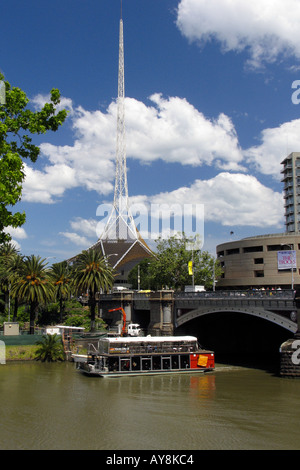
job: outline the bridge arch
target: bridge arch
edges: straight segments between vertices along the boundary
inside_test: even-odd
[[[248,308],[226,307],[206,307],[192,310],[176,318],[175,324],[176,328],[177,328],[197,318],[211,314],[216,313],[234,313],[250,315],[256,317],[261,318],[270,322],[274,323],[279,326],[295,334],[297,332],[298,326],[295,322],[287,318],[270,311],[264,309],[256,308]]]

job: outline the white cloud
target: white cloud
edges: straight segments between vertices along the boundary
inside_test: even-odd
[[[97,226],[97,221],[94,219],[85,219],[80,217],[76,217],[75,219],[70,222],[72,229],[85,235],[88,237],[95,239],[97,236],[96,230]]]
[[[213,39],[220,42],[224,51],[238,51],[247,50],[250,55],[250,64],[255,67],[259,66],[264,62],[272,62],[282,54],[293,56],[300,60],[300,32],[299,28],[300,14],[300,4],[298,0],[253,0],[249,1],[233,0],[181,0],[178,9],[177,24],[180,30],[189,40],[204,43]]]
[[[287,141],[292,149],[300,148],[300,120],[296,120],[273,129],[266,129],[262,132],[260,144],[244,151],[240,148],[235,129],[229,117],[221,113],[214,121],[208,119],[184,99],[176,97],[163,98],[161,94],[155,94],[150,97],[151,107],[134,99],[126,98],[126,126],[127,156],[149,164],[157,159],[194,166],[210,165],[224,172],[211,179],[203,181],[197,180],[190,187],[180,188],[172,192],[154,196],[147,202],[157,202],[161,201],[182,203],[192,201],[205,205],[205,221],[211,220],[226,225],[280,226],[282,222],[283,208],[282,196],[261,184],[256,178],[244,174],[243,162],[254,165],[261,173],[280,177],[280,163],[286,155]],[[24,185],[23,200],[52,203],[63,196],[66,190],[76,187],[94,190],[103,195],[112,193],[115,174],[116,103],[112,102],[105,112],[97,111],[87,111],[80,107],[73,111],[71,118],[75,135],[74,145],[57,146],[47,143],[41,145],[43,156],[47,163],[41,171],[25,165],[26,179]],[[78,245],[89,246],[88,238],[94,242],[97,226],[96,221],[77,218],[71,222],[72,231],[62,232],[64,236]],[[239,173],[228,173],[224,171],[232,170]],[[144,197],[140,196],[141,202],[145,201]]]
[[[161,193],[150,198],[140,196],[137,198],[132,198],[132,203],[146,203],[147,201],[153,204],[200,204],[204,204],[204,222],[216,222],[224,226],[237,226],[276,227],[281,228],[283,223],[283,199],[281,193],[275,192],[271,189],[263,185],[254,177],[249,175],[238,173],[234,174],[226,172],[222,172],[212,179],[206,180],[197,180],[189,187],[183,187],[168,193]]]
[[[280,180],[282,176],[280,172],[282,169],[281,163],[288,154],[294,151],[298,151],[300,148],[300,118],[292,121],[284,123],[277,127],[265,129],[261,134],[261,143],[244,151],[245,158],[248,164],[254,165],[257,170],[263,174],[270,175],[275,179]]]
[[[40,110],[46,103],[50,103],[50,94],[45,95],[43,94],[38,94],[31,99],[31,102],[36,110]],[[60,103],[56,106],[56,110],[59,111],[63,109],[67,110],[69,114],[73,114],[73,104],[71,99],[62,96],[60,99]]]
[[[83,247],[82,249],[87,249],[90,245],[90,244],[89,240],[85,237],[77,234],[78,233],[72,232],[61,232],[58,234],[63,236],[74,244],[78,246]]]
[[[23,186],[23,195],[22,199],[29,202],[52,203],[57,198],[61,197],[64,193],[66,189],[71,188],[77,185],[75,170],[65,164],[49,165],[45,166],[43,171],[35,170],[24,163],[25,180]]]
[[[71,115],[72,125],[75,135],[74,145],[57,146],[49,143],[41,143],[41,164],[46,158],[47,163],[42,169],[38,170],[25,164],[25,181],[23,187],[23,200],[31,202],[53,203],[64,194],[66,190],[77,187],[82,187],[88,190],[94,190],[101,194],[108,194],[113,190],[114,168],[114,155],[115,125],[116,119],[109,108],[107,114],[99,111],[89,112],[80,107],[74,110],[71,101],[67,98],[62,98],[61,104],[65,103],[72,111]],[[40,107],[49,98],[39,95],[34,102]]]
[[[60,232],[59,235],[63,236],[66,239],[73,244],[81,248],[82,249],[86,249],[96,242],[98,237],[97,236],[96,227],[97,229],[97,220],[93,219],[85,219],[81,217],[77,217],[70,221],[71,231]]]
[[[25,239],[27,238],[27,234],[24,228],[22,227],[18,227],[14,228],[14,227],[9,226],[5,228],[4,231],[9,234],[14,238],[21,239]]]
[[[236,170],[241,168],[242,153],[239,147],[238,140],[235,129],[229,117],[222,113],[215,120],[209,120],[185,99],[177,97],[171,97],[164,99],[161,94],[156,93],[149,98],[155,106],[149,107],[133,99],[127,99],[126,104],[127,142],[128,156],[147,162],[162,158],[165,162],[176,162],[186,165],[200,166],[204,164],[213,165],[219,168]]]
[[[134,99],[126,98],[126,133],[127,157],[137,159],[142,162],[149,163],[159,159],[169,162],[176,162],[186,165],[200,166],[205,165],[214,165],[218,168],[243,171],[241,164],[243,156],[234,127],[229,117],[222,113],[214,120],[208,119],[200,112],[184,99],[173,97],[165,99],[159,94],[155,94],[150,98],[152,105],[148,106]],[[76,137],[73,145],[58,146],[48,143],[41,144],[42,157],[39,162],[48,161],[42,169],[37,170],[33,167],[25,166],[26,179],[24,184],[23,201],[52,203],[62,196],[67,189],[78,187],[96,191],[100,194],[107,195],[113,191],[115,172],[115,147],[117,114],[116,103],[112,101],[106,112],[96,111],[87,111],[80,107],[72,111],[71,122]],[[37,100],[42,105],[43,97],[39,96]]]
[[[16,240],[22,240],[27,239],[28,236],[24,228],[22,227],[18,227],[14,228],[14,227],[9,226],[4,228],[4,232],[9,234],[12,238],[10,242],[16,249],[16,250],[20,251],[21,250],[21,246],[19,242]]]
[[[216,177],[206,180],[196,180],[190,187],[182,187],[169,193],[165,192],[150,197],[145,195],[130,197],[130,203],[136,223],[143,238],[148,242],[162,236],[172,234],[172,228],[169,224],[171,211],[175,210],[176,223],[180,225],[178,231],[186,231],[181,222],[182,214],[191,228],[190,218],[187,210],[192,210],[200,216],[196,224],[197,230],[193,227],[192,232],[197,231],[204,240],[205,224],[211,222],[226,226],[254,226],[264,228],[268,227],[282,229],[283,225],[283,198],[281,193],[276,192],[260,183],[254,176],[238,173],[221,172]],[[95,243],[102,230],[100,230],[101,220],[85,219],[78,217],[70,222],[73,232],[62,232],[61,234],[71,242],[84,249]],[[204,218],[200,206],[204,207]],[[195,211],[196,204],[200,209]],[[160,227],[157,221],[160,217]],[[155,211],[159,205],[159,212]]]

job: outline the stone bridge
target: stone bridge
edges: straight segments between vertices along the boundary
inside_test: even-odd
[[[167,334],[172,334],[175,329],[199,317],[216,313],[225,313],[232,312],[242,315],[254,316],[276,324],[294,334],[298,331],[298,323],[299,317],[294,290],[268,290],[222,291],[193,293],[177,292],[169,290],[156,291],[158,292],[140,293],[126,291],[109,294],[101,295],[99,299],[99,314],[110,326],[114,326],[122,320],[119,312],[108,312],[112,308],[123,307],[126,313],[127,321],[140,323],[146,334],[158,335]]]

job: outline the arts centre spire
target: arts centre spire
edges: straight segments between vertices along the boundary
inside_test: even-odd
[[[116,152],[115,186],[114,191],[114,197],[112,209],[102,234],[96,244],[89,249],[101,250],[103,256],[107,258],[110,264],[115,268],[118,273],[116,280],[126,283],[126,277],[131,269],[139,262],[146,257],[152,256],[152,252],[140,235],[135,225],[133,217],[130,208],[128,192],[126,154],[125,106],[125,89],[124,66],[124,41],[122,11],[122,0],[121,1],[121,13],[119,29],[119,55],[118,78],[117,119]]]

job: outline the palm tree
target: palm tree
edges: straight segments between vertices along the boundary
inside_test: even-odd
[[[16,253],[11,255],[7,263],[7,273],[8,271],[7,277],[9,285],[9,289],[19,278],[19,274],[23,264],[24,257],[18,253]],[[15,297],[14,298],[14,302],[13,321],[16,321],[17,317],[17,313],[19,304],[19,300],[17,296]]]
[[[56,263],[51,267],[50,274],[54,288],[54,294],[56,299],[58,299],[60,306],[60,322],[63,323],[63,317],[65,305],[65,301],[70,297],[71,291],[71,280],[72,270],[69,264],[65,261],[60,263]]]
[[[49,270],[46,268],[47,264],[40,256],[31,255],[24,258],[21,267],[20,265],[19,275],[12,286],[11,294],[14,298],[18,298],[21,301],[30,305],[30,334],[34,334],[34,326],[35,316],[39,305],[48,301],[53,297],[54,289],[49,276]]]
[[[83,293],[88,293],[90,311],[91,323],[91,331],[95,331],[96,293],[101,291],[102,289],[107,290],[113,286],[114,276],[112,268],[107,264],[105,259],[97,252],[93,250],[84,250],[77,258],[74,265],[73,285],[76,291],[77,295],[81,295]]]
[[[44,362],[54,362],[60,360],[60,361],[64,360],[64,351],[61,339],[57,334],[52,335],[48,334],[44,336],[40,340],[35,343],[39,346],[35,353],[35,359]]]
[[[5,299],[5,307],[10,315],[10,288],[11,284],[8,278],[8,273],[10,264],[15,256],[18,255],[18,251],[14,244],[10,243],[11,242],[6,242],[0,246],[0,282]]]

